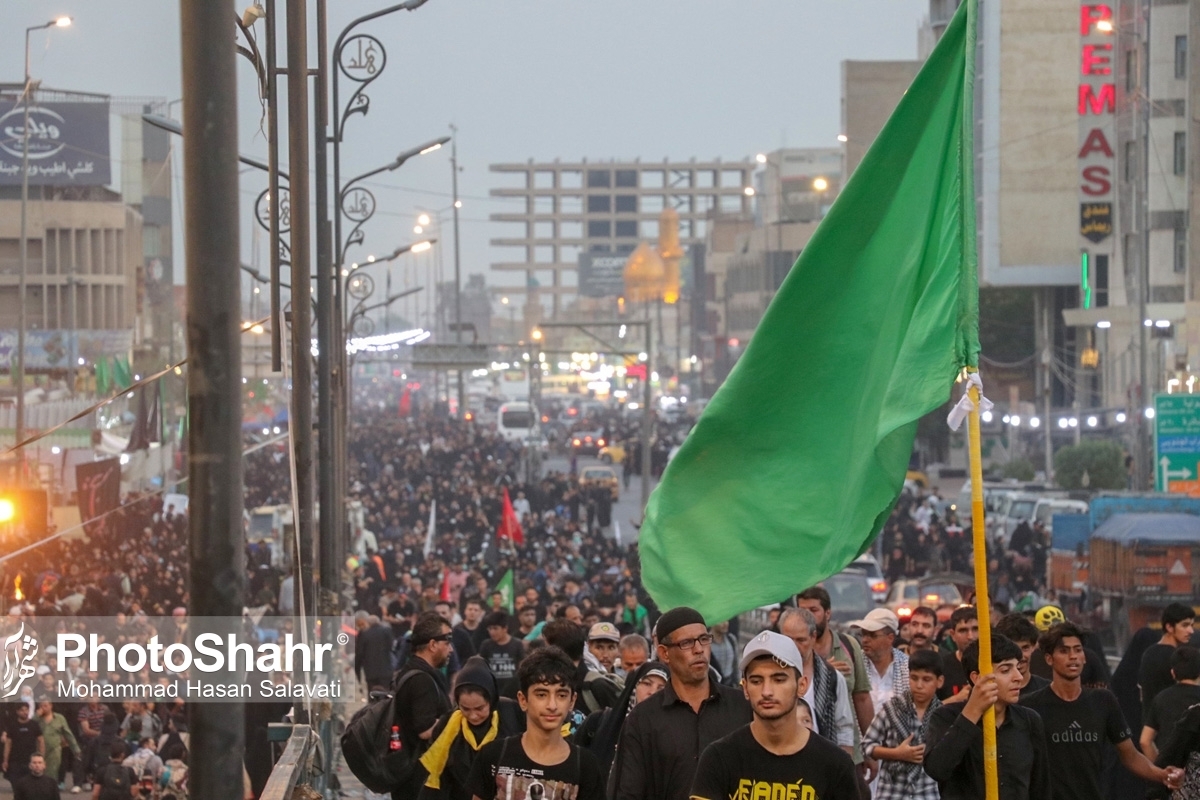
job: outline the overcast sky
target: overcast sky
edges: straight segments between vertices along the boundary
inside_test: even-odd
[[[354,118],[347,127],[343,175],[354,175],[386,163],[399,151],[447,132],[451,121],[458,125],[461,172],[463,274],[482,273],[503,254],[487,246],[490,237],[505,235],[505,227],[486,220],[511,202],[487,198],[495,183],[490,163],[554,158],[741,159],[778,146],[831,146],[839,133],[840,62],[847,59],[915,59],[918,28],[928,0],[524,0],[430,0],[423,8],[370,22],[361,29],[380,38],[388,49],[388,65],[373,87],[370,116]],[[165,0],[5,0],[0,46],[5,80],[21,79],[22,29],[66,12],[76,19],[72,28],[33,34],[32,72],[48,86],[125,96],[181,97],[179,3]],[[414,238],[411,228],[418,210],[448,208],[451,176],[447,148],[384,175],[375,189],[380,209],[366,228],[366,246],[357,253],[386,252]],[[239,58],[241,147],[244,153],[265,154],[253,71]],[[330,0],[330,42],[351,19],[384,6],[387,0]],[[261,172],[243,175],[243,253],[252,260],[252,201],[266,185]],[[447,230],[446,264],[452,254]],[[504,280],[488,273],[491,285]]]

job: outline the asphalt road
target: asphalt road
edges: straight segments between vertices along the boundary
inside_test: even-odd
[[[622,487],[619,499],[614,505],[612,517],[614,524],[605,531],[605,535],[611,538],[615,536],[616,530],[619,526],[621,542],[626,543],[637,542],[639,532],[635,524],[640,525],[642,514],[641,491],[641,477],[635,474],[631,478],[628,488]],[[543,471],[567,472],[570,467],[570,458],[565,456],[553,456],[543,460]],[[589,466],[603,464],[596,457],[580,456],[577,463],[579,469]],[[619,478],[621,474],[620,464],[613,467]],[[658,482],[652,478],[651,490]]]

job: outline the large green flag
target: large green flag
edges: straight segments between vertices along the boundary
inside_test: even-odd
[[[975,0],[961,5],[937,46],[781,286],[741,359],[703,414],[650,498],[639,544],[645,586],[660,607],[693,606],[712,624],[751,608],[781,600],[841,570],[870,544],[885,522],[902,489],[919,418],[946,402],[960,369],[978,364],[978,324],[972,134],[975,49]]]

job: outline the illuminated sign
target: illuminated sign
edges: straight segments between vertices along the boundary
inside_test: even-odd
[[[1080,207],[1080,236],[1094,246],[1109,238],[1113,231],[1112,219],[1115,154],[1113,147],[1116,98],[1113,64],[1113,43],[1114,21],[1112,7],[1101,4],[1087,3],[1080,6],[1080,34],[1081,38],[1080,77],[1077,100],[1077,111],[1079,118],[1079,145],[1078,156]]]

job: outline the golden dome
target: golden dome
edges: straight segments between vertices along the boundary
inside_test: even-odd
[[[663,293],[665,278],[665,269],[663,261],[653,247],[643,241],[630,255],[623,272],[626,299],[633,302],[647,302],[659,299]]]

